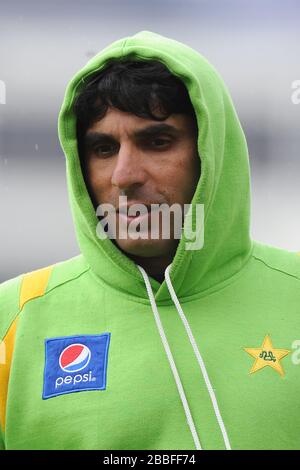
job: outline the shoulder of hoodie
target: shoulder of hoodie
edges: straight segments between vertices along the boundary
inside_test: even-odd
[[[252,255],[254,259],[258,262],[263,263],[268,270],[276,272],[282,273],[282,275],[289,276],[299,281],[299,289],[300,287],[300,248],[298,252],[290,251],[269,245],[254,241],[254,245]]]
[[[50,274],[45,291],[43,295],[47,294],[65,284],[74,281],[90,269],[90,268],[82,255],[81,254],[72,258],[29,272],[23,273],[0,284],[0,341],[4,338],[12,323],[20,312],[20,297],[22,281],[25,275],[37,272],[41,269],[51,268]]]

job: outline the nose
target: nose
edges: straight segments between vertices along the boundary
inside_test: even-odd
[[[115,186],[121,190],[127,190],[135,186],[140,186],[144,184],[146,180],[146,173],[143,164],[142,157],[139,151],[135,146],[129,144],[125,144],[120,147],[117,159],[116,165],[113,171],[111,181],[113,186]]]

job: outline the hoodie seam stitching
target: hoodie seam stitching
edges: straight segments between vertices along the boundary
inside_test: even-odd
[[[193,294],[192,298],[184,300],[184,298],[179,300],[182,303],[186,303],[196,301],[204,298],[210,295],[212,295],[228,287],[243,274],[244,269],[246,269],[251,260],[253,256],[252,251],[253,253],[253,245],[249,257],[240,269],[228,278],[215,285],[216,286],[224,283],[224,285],[220,287],[216,287],[216,289],[213,287],[208,289],[214,289],[211,291],[206,293],[203,291],[198,294]],[[125,293],[121,293],[116,289],[112,286],[108,285],[97,276],[91,268],[91,275],[95,278],[98,283],[102,285],[105,290],[106,284],[108,288],[118,292],[122,297],[124,297],[130,301],[144,305],[150,305],[150,302],[146,298],[144,302],[140,299],[136,297],[129,296]],[[156,302],[158,307],[168,307],[173,305],[173,301],[167,302],[169,303],[164,303]]]
[[[145,297],[143,302],[140,298],[128,295],[128,294],[120,292],[116,287],[113,287],[106,283],[90,268],[91,275],[95,278],[96,282],[97,282],[103,287],[104,291],[107,285],[107,288],[117,292],[120,295],[130,301],[140,303],[138,304],[145,305],[150,305],[149,299]]]
[[[4,332],[3,336],[0,336],[0,342],[2,342],[6,336],[10,329],[12,325],[16,319],[19,315],[21,311],[22,310],[18,310],[16,314],[14,314],[14,315],[8,326],[4,331]]]
[[[82,275],[84,274],[92,268],[88,267],[84,272],[82,272],[78,275],[61,283],[47,291],[42,295],[30,299],[26,302],[24,304],[22,308],[18,310],[16,314],[15,313],[13,319],[10,323],[5,331],[3,338],[0,337],[0,341],[5,337],[9,329],[16,318],[17,316],[21,314],[24,309],[24,306],[36,300],[46,296],[49,292],[50,293],[57,288],[67,283],[77,279],[78,278]]]
[[[31,302],[46,296],[47,295],[52,292],[56,289],[63,285],[64,285],[77,279],[91,269],[90,267],[89,267],[84,270],[84,271],[72,278],[62,282],[53,287],[47,291],[41,296],[35,297],[31,299],[24,303],[24,304],[21,310],[20,308],[17,315],[19,315],[23,310],[25,305],[26,305]]]
[[[295,279],[299,281],[300,281],[300,277],[296,275],[290,273],[281,269],[275,268],[277,267],[272,266],[264,260],[257,256],[258,255],[253,255],[253,258],[258,261],[259,261],[265,265],[267,267],[275,271],[279,272]]]
[[[46,295],[51,292],[57,288],[58,288],[63,285],[73,281],[74,280],[78,279],[80,277],[90,270],[91,268],[89,265],[86,269],[70,279],[68,279],[54,286],[50,289],[47,291],[46,291],[44,295]],[[32,300],[34,300],[33,298]]]
[[[207,294],[205,291],[200,292],[198,297],[197,297],[190,299],[184,300],[180,299],[180,303],[186,303],[198,300],[199,299],[203,299],[211,295],[215,294],[228,287],[233,283],[238,280],[251,261],[252,256],[249,257],[249,258],[241,268],[230,276],[230,277],[222,281],[207,289],[208,290]],[[197,295],[196,293],[195,296]]]

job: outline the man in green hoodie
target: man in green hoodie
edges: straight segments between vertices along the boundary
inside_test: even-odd
[[[0,336],[2,340],[0,362],[0,403],[1,447],[7,449],[295,449],[300,448],[299,373],[292,350],[300,332],[300,259],[298,255],[252,241],[249,230],[250,196],[248,151],[244,135],[226,87],[216,71],[199,53],[185,45],[154,33],[144,31],[130,37],[116,41],[98,54],[74,77],[68,86],[59,118],[59,137],[66,156],[68,186],[72,211],[81,254],[69,260],[11,279],[0,286]],[[125,220],[125,229],[137,219],[141,222],[150,219],[153,204],[192,204],[181,221],[184,229],[189,225],[198,232],[197,207],[204,206],[205,242],[192,250],[186,230],[177,240],[173,224],[170,237],[124,239],[120,219]],[[115,237],[105,236],[106,227],[98,224],[104,215],[96,210],[100,204],[110,204],[119,214]],[[120,196],[127,196],[126,209],[137,203],[144,203],[147,215],[136,217],[121,213]],[[152,233],[151,222],[145,232]]]

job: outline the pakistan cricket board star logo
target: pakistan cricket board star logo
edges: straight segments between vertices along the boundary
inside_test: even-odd
[[[276,349],[273,347],[271,339],[268,334],[264,339],[263,343],[261,348],[244,348],[245,351],[253,357],[256,358],[249,373],[254,373],[267,366],[271,367],[276,371],[283,377],[285,373],[281,364],[280,361],[286,356],[290,353],[290,350],[284,349]]]

